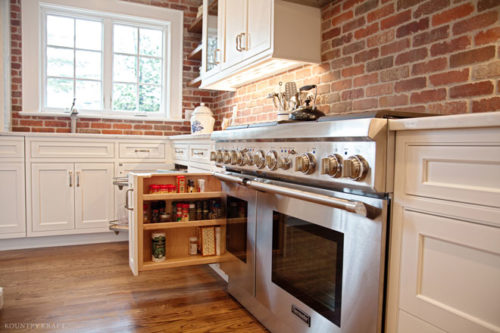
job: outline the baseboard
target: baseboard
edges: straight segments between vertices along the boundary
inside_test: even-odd
[[[209,264],[209,267],[213,270],[223,279],[227,282],[228,282],[228,275],[221,269],[219,264],[217,263],[213,264]]]
[[[49,247],[76,245],[102,243],[115,242],[128,241],[128,232],[121,232],[117,235],[111,232],[107,232],[105,233],[86,234],[36,237],[5,239],[0,240],[0,251],[22,249]]]

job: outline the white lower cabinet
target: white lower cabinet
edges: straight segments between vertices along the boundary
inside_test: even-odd
[[[0,165],[0,208],[1,215],[0,220],[0,238],[20,237],[24,237],[26,232],[25,215],[25,187],[24,166],[24,162],[2,162]]]
[[[96,232],[107,230],[108,222],[112,219],[114,194],[112,182],[113,178],[113,163],[31,163],[31,191],[32,213],[31,224],[33,232],[61,231],[77,229],[91,229]]]

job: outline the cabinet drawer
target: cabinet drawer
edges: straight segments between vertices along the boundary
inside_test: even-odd
[[[495,207],[500,207],[500,146],[471,145],[467,146],[438,145],[434,146],[410,145],[406,148],[407,161],[405,167],[405,194],[483,205]]]
[[[189,160],[189,148],[187,144],[176,144],[173,146],[174,150],[174,160],[187,161]]]
[[[142,159],[165,159],[165,143],[120,143],[119,146],[119,158]]]
[[[209,163],[210,161],[210,146],[208,145],[190,145],[189,148],[189,160],[194,162],[203,163]]]
[[[114,157],[114,142],[86,142],[70,141],[66,140],[62,141],[48,141],[42,140],[40,141],[32,141],[30,146],[31,148],[31,157],[34,158],[55,157],[59,158],[80,157],[91,157],[110,158]]]
[[[24,158],[24,138],[0,138],[0,158]]]

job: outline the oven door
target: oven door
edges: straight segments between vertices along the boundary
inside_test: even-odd
[[[386,225],[387,221],[387,200],[295,186],[289,190],[291,196],[286,195],[286,188],[279,182],[268,182],[261,184],[250,182],[249,186],[269,191],[257,193],[257,240],[256,297],[261,304],[270,310],[271,314],[262,322],[274,332],[328,332],[357,333],[380,332],[382,320]],[[367,211],[359,210],[359,214],[347,211],[350,207],[366,207]],[[328,197],[333,201],[328,206]]]

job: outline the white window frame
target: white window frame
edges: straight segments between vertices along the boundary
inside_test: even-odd
[[[42,85],[45,81],[44,73],[45,31],[41,28],[45,13],[61,15],[66,12],[67,16],[94,19],[101,16],[104,25],[109,24],[109,29],[103,28],[103,47],[102,51],[103,83],[104,111],[79,113],[79,117],[122,119],[132,119],[182,121],[183,22],[183,11],[176,10],[114,0],[96,1],[64,0],[31,0],[23,1],[22,12],[22,54],[23,58],[22,67],[22,96],[23,110],[20,114],[33,115],[51,115],[60,116],[65,114],[69,116],[69,108],[63,113],[59,110],[49,109],[43,110],[43,94],[45,90]],[[111,19],[116,23],[121,23],[156,28],[161,27],[164,31],[163,55],[164,59],[163,72],[163,98],[159,112],[112,112],[111,104],[112,78],[112,38]],[[33,73],[39,74],[35,80]]]

